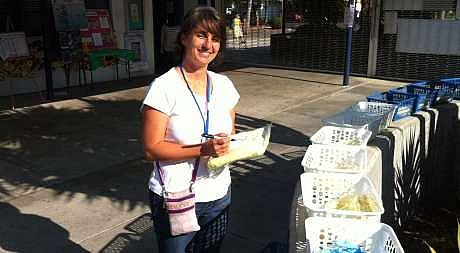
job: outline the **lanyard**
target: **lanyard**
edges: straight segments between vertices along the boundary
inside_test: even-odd
[[[206,119],[204,118],[203,113],[195,96],[187,80],[183,71],[182,66],[179,66],[183,77],[186,83],[188,89],[193,98],[202,118],[204,127],[204,134],[208,136],[209,116],[209,111],[208,104],[210,100],[211,91],[210,90],[210,79],[208,75],[207,74],[206,95],[205,107],[206,113]],[[191,185],[195,182],[198,169],[199,165],[200,157],[197,157],[194,164],[194,169],[192,174]],[[163,179],[159,162],[157,161],[156,160],[156,165],[159,172],[159,174],[160,182],[163,188],[164,193],[165,192],[165,188]]]
[[[193,91],[188,83],[188,82],[183,71],[183,70],[182,66],[179,66],[184,80],[185,80],[188,89],[193,98],[198,109],[203,122],[204,128],[204,134],[206,135],[208,134],[209,120],[209,113],[208,104],[210,100],[210,79],[208,75],[206,75],[207,79],[206,90],[206,97],[205,106],[206,114],[206,118],[205,120],[204,115],[195,96]]]

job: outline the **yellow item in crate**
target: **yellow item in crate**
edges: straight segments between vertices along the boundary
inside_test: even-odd
[[[374,212],[378,210],[377,202],[375,201],[373,197],[366,195],[360,195],[358,199],[360,206],[360,210],[366,212]]]
[[[374,212],[378,211],[378,208],[376,200],[372,197],[368,195],[364,194],[357,195],[355,194],[348,194],[339,198],[338,200],[329,202],[328,206],[335,208],[333,209],[352,211],[370,212]]]

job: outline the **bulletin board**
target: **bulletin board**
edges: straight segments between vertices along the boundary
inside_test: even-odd
[[[86,15],[88,22],[88,27],[80,30],[80,34],[82,42],[82,47],[84,52],[87,52],[93,49],[113,48],[116,47],[115,42],[113,36],[112,25],[109,10],[105,9],[94,9],[92,10],[87,10]]]

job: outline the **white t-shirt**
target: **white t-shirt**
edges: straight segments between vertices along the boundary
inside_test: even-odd
[[[204,128],[203,121],[197,106],[185,82],[175,68],[171,68],[168,72],[155,79],[150,86],[143,103],[144,104],[164,113],[169,117],[165,139],[172,142],[187,145],[200,143]],[[231,80],[223,75],[208,71],[208,75],[212,84],[212,91],[208,105],[209,111],[209,119],[208,134],[214,134],[222,133],[231,134],[233,126],[230,112],[236,105],[240,97]],[[225,196],[231,181],[229,169],[225,167],[220,174],[211,176],[208,172],[206,165],[207,161],[201,159],[194,187],[197,202],[206,202],[216,200]],[[172,162],[160,162],[165,187],[167,192],[175,192],[187,189],[190,185],[195,159]],[[149,183],[149,189],[161,196],[162,188],[159,179],[159,175],[155,165]],[[206,96],[195,96],[206,119],[205,103]]]

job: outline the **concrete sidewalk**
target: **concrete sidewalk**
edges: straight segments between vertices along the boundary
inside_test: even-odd
[[[0,222],[0,252],[156,252],[151,222],[148,216],[146,187],[151,165],[143,160],[140,140],[141,116],[138,109],[147,87],[141,87],[92,96],[79,98],[24,108],[15,112],[7,111],[0,112]],[[266,252],[273,248],[287,246],[290,208],[294,187],[302,170],[300,162],[311,136],[321,125],[321,118],[340,111],[373,92],[387,90],[403,83],[355,77],[351,77],[351,86],[341,87],[342,76],[335,75],[265,68],[236,68],[223,72],[233,80],[241,95],[237,110],[237,130],[248,130],[273,121],[271,144],[265,156],[258,159],[236,163],[232,169],[233,182],[230,232],[224,243],[222,252]]]

